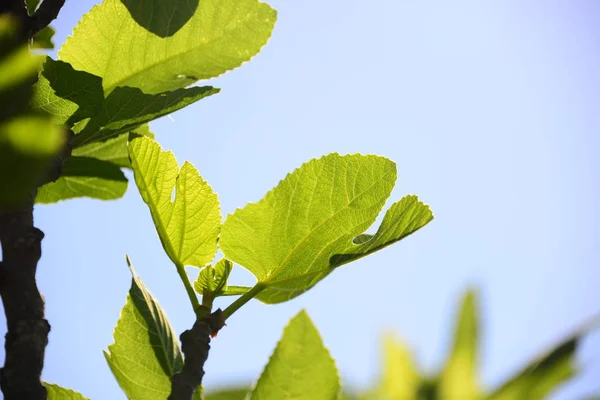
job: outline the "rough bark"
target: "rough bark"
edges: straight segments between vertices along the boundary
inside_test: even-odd
[[[191,400],[194,393],[201,386],[203,377],[205,372],[203,368],[209,354],[211,337],[214,337],[224,325],[222,311],[219,309],[202,320],[196,321],[192,328],[183,332],[180,336],[182,347],[182,351],[185,357],[183,369],[172,378],[171,392],[167,400]]]

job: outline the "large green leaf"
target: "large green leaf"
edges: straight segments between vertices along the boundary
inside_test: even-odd
[[[81,197],[89,197],[102,200],[111,200],[119,198],[123,196],[126,190],[128,182],[120,167],[110,162],[88,157],[83,157],[73,156],[65,163],[61,177],[56,181],[47,184],[39,188],[35,203],[53,203],[67,199]]]
[[[136,183],[142,198],[149,207],[156,228],[162,244],[167,254],[176,265],[188,265],[201,267],[213,260],[217,250],[217,243],[221,222],[220,206],[216,195],[191,164],[185,162],[180,171],[174,155],[170,152],[162,152],[159,144],[148,137],[135,137],[129,144],[129,152]],[[175,188],[174,202],[171,198]]]
[[[334,361],[325,347],[316,328],[305,311],[301,311],[298,315],[291,320],[285,329],[282,337],[250,396],[252,400],[278,400],[282,399],[299,400],[331,400],[337,398],[340,387],[339,378]]]
[[[245,267],[257,277],[259,286],[265,289],[257,297],[267,303],[284,302],[305,292],[337,267],[362,257],[398,241],[427,224],[433,217],[429,207],[419,201],[416,196],[407,196],[391,206],[376,234],[372,235],[363,234],[373,223],[393,188],[396,177],[395,163],[385,158],[371,155],[330,155],[308,162],[285,178],[259,202],[250,204],[228,216],[223,226],[219,242],[225,257]]]
[[[576,351],[583,337],[594,327],[598,325],[599,320],[595,320],[585,325],[542,354],[485,398],[489,400],[511,400],[515,399],[544,400],[563,384],[576,375],[577,370],[575,360]]]
[[[72,64],[74,68],[102,77],[105,94],[119,86],[139,87],[144,93],[152,94],[186,87],[198,80],[212,78],[237,67],[259,52],[270,36],[276,17],[276,12],[266,4],[255,0],[202,0],[185,25],[171,36],[164,38],[156,35],[137,23],[125,4],[142,2],[112,0],[105,0],[83,17],[59,53],[61,59]],[[169,27],[175,18],[174,14],[153,15],[152,25]]]
[[[230,261],[223,258],[216,263],[214,267],[209,265],[202,269],[194,285],[196,292],[203,296],[209,296],[213,299],[220,296],[223,296],[227,289],[227,281],[232,269],[233,265]]]
[[[49,400],[90,400],[86,397],[85,397],[79,393],[72,390],[64,388],[54,384],[44,383],[45,389],[46,387],[48,397],[46,398]]]
[[[422,381],[409,349],[390,335],[385,337],[383,344],[383,369],[380,381],[373,393],[363,397],[363,399],[376,400],[394,400],[398,399],[407,400],[421,400],[419,397],[419,392]]]
[[[128,258],[127,262],[132,272],[132,282],[126,303],[121,312],[120,318],[114,331],[114,342],[104,353],[109,366],[120,386],[130,400],[166,399],[170,392],[171,386],[171,377],[183,367],[183,359],[176,336],[159,304],[153,297],[136,274]]]
[[[443,370],[439,378],[437,388],[440,398],[458,398],[466,400],[480,399],[481,393],[478,383],[478,378],[477,374],[478,366],[478,332],[479,328],[478,317],[477,293],[473,291],[468,291],[463,299],[455,330],[453,345]]]

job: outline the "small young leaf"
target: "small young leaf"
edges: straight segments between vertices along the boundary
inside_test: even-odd
[[[211,298],[215,298],[223,295],[227,288],[227,281],[232,269],[233,265],[229,260],[223,258],[218,261],[214,267],[209,265],[202,269],[194,285],[196,292],[201,295],[210,294]]]
[[[162,244],[169,258],[177,265],[203,266],[213,260],[217,250],[217,242],[221,221],[220,206],[216,195],[191,164],[185,162],[180,171],[174,155],[170,152],[163,152],[158,144],[148,137],[136,137],[129,143],[129,153],[136,183],[142,198],[149,207],[156,228]],[[175,201],[170,200],[175,187]]]
[[[131,264],[127,258],[132,274],[131,288],[114,332],[114,342],[104,354],[109,366],[121,388],[130,400],[166,399],[170,392],[171,386],[171,377],[183,367],[183,357],[176,336],[159,304],[153,297],[136,274]]]
[[[201,0],[193,15],[176,33],[164,38],[148,32],[147,27],[138,25],[139,16],[134,12],[134,18],[125,5],[134,1],[105,0],[83,17],[60,51],[60,58],[72,64],[74,68],[101,76],[105,93],[109,93],[117,86],[137,87],[149,95],[186,87],[199,80],[212,78],[239,66],[259,52],[270,36],[276,17],[276,12],[266,4],[255,0]],[[172,14],[153,15],[154,20],[149,22],[155,26],[171,26]]]
[[[305,311],[301,311],[297,316],[293,318],[285,329],[282,337],[256,385],[251,396],[251,400],[276,400],[283,399],[306,400],[331,400],[337,398],[340,387],[339,377],[334,361],[325,347],[316,328]]]
[[[577,371],[575,363],[575,354],[582,339],[593,328],[599,323],[598,319],[586,324],[564,339],[550,350],[545,352],[486,397],[486,400],[512,400],[517,398],[531,400],[544,400],[563,384],[574,376]]]
[[[445,366],[439,378],[437,389],[441,398],[458,398],[468,400],[479,399],[481,394],[477,376],[478,364],[477,355],[479,342],[478,337],[479,323],[478,325],[477,293],[473,291],[468,291],[463,299],[454,334],[454,343]]]
[[[44,385],[47,391],[47,400],[91,400],[79,393],[72,390],[64,388],[54,384],[44,383]]]
[[[65,163],[61,177],[56,182],[51,182],[39,188],[35,203],[54,203],[61,200],[80,197],[88,197],[103,200],[111,200],[119,198],[123,196],[126,190],[128,182],[120,168],[116,165],[109,162],[87,157],[79,157],[73,156]]]
[[[257,297],[261,301],[272,303],[284,302],[305,292],[339,266],[358,259],[398,241],[419,229],[432,220],[433,216],[428,206],[418,201],[417,196],[407,196],[391,206],[384,218],[382,224],[375,235],[362,234],[373,223],[393,188],[396,177],[395,164],[386,158],[375,156],[329,154],[319,159],[308,162],[285,178],[259,202],[250,204],[228,216],[223,226],[219,242],[225,257],[245,267],[257,277],[259,285],[265,288]]]

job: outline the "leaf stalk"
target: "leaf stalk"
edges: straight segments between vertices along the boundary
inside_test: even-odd
[[[201,320],[206,314],[198,299],[183,265],[179,264],[175,264],[178,273],[183,284],[185,288],[190,301],[197,318],[197,320]]]
[[[223,312],[223,316],[226,321],[233,313],[234,313],[240,308],[266,288],[265,284],[259,282],[252,287],[249,291],[245,293],[226,308]]]

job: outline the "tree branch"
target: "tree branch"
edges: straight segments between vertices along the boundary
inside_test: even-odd
[[[0,210],[0,236],[3,258],[0,270],[0,291],[7,321],[7,332],[5,340],[6,357],[4,366],[0,371],[0,384],[5,400],[22,399],[46,399],[47,395],[40,378],[43,367],[45,348],[48,342],[49,324],[44,317],[44,303],[36,284],[35,275],[38,261],[41,255],[41,241],[44,235],[41,231],[33,226],[33,196],[17,208]]]
[[[191,400],[194,393],[201,385],[204,374],[205,373],[203,368],[209,354],[211,337],[214,337],[224,325],[223,312],[219,309],[202,320],[197,320],[191,330],[184,331],[180,336],[183,351],[185,358],[183,369],[172,378],[171,392],[167,400]]]

